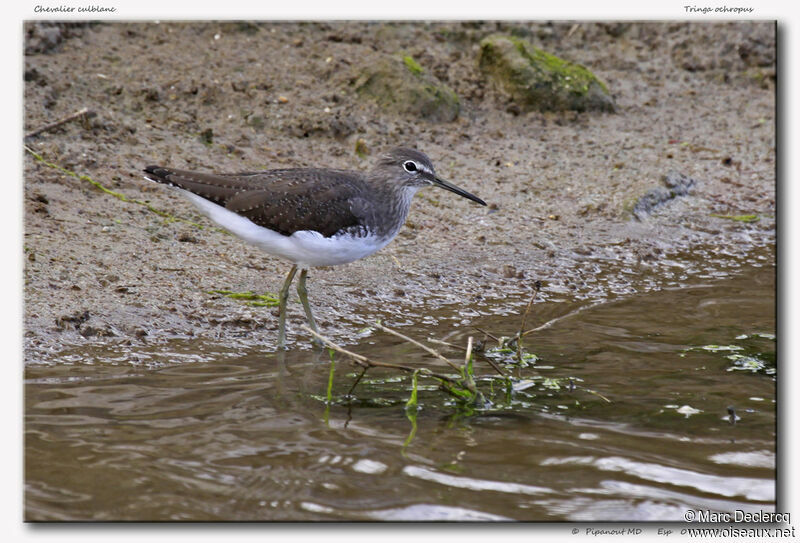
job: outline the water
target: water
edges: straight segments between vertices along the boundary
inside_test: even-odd
[[[592,305],[538,303],[529,321],[533,327],[557,315],[567,315],[527,338],[525,346],[539,357],[534,366],[509,371],[530,386],[507,397],[490,367],[478,357],[475,363],[480,385],[495,404],[472,414],[460,409],[429,380],[420,380],[420,412],[410,418],[403,407],[411,391],[410,376],[389,370],[371,369],[347,399],[358,370],[337,356],[330,404],[326,403],[330,364],[327,354],[293,350],[280,359],[272,353],[227,351],[224,347],[188,341],[137,348],[120,346],[96,347],[62,354],[62,364],[27,366],[25,373],[25,519],[30,520],[502,520],[682,520],[686,509],[773,511],[775,507],[776,395],[774,266],[746,267],[729,278]],[[449,368],[396,338],[376,332],[350,348],[378,360],[426,366],[446,374]],[[417,338],[432,336],[463,346],[474,328],[404,326],[402,332]],[[496,335],[510,335],[519,325],[519,316],[479,317],[474,324]]]

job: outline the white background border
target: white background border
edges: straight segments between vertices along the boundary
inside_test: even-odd
[[[158,1],[64,0],[18,0],[1,8],[3,67],[7,84],[2,87],[7,116],[11,119],[2,132],[4,161],[9,174],[2,180],[6,196],[2,198],[2,248],[9,264],[3,267],[5,291],[12,301],[0,315],[2,335],[3,401],[2,433],[6,444],[1,451],[5,476],[2,494],[3,539],[7,541],[162,541],[166,542],[233,540],[258,541],[315,537],[324,543],[384,540],[401,541],[421,536],[476,541],[500,537],[505,541],[531,541],[543,537],[548,541],[609,540],[621,537],[586,537],[584,529],[636,525],[580,524],[464,525],[389,525],[273,524],[157,525],[135,524],[113,525],[23,525],[22,356],[22,122],[22,20],[41,19],[148,20],[260,19],[264,20],[393,19],[682,20],[689,21],[775,19],[779,24],[779,75],[778,160],[780,165],[778,194],[780,286],[778,339],[779,343],[779,457],[781,512],[791,512],[794,524],[800,528],[800,515],[796,496],[800,483],[794,463],[798,457],[796,444],[797,386],[797,319],[798,288],[792,284],[797,267],[797,201],[798,112],[798,38],[800,15],[786,1],[664,1],[650,5],[640,1],[562,1],[545,3],[501,0],[474,2],[445,2],[408,0],[357,2],[348,0],[263,2],[234,0],[205,4],[183,0]],[[117,8],[112,15],[34,13],[36,5],[83,7],[93,5]],[[689,13],[684,7],[752,7],[755,11],[746,15]],[[683,536],[656,536],[657,523],[639,525],[648,536],[626,536],[637,541],[654,540],[683,541]],[[663,525],[677,533],[683,525],[667,523]],[[580,536],[571,535],[572,527],[580,528]]]

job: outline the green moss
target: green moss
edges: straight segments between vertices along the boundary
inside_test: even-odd
[[[356,155],[363,159],[366,158],[369,153],[365,140],[360,137],[356,142],[355,147],[355,151]]]
[[[579,111],[592,109],[597,110],[614,111],[614,104],[606,85],[585,67],[568,61],[546,52],[517,37],[508,35],[492,35],[481,41],[480,67],[491,75],[495,81],[521,105],[540,110],[560,110],[571,109]]]
[[[423,72],[423,68],[410,56],[404,56],[403,61],[408,70],[415,75],[421,75]]]
[[[760,218],[757,214],[739,215],[712,214],[711,214],[710,216],[718,218],[731,220],[741,222],[749,223],[758,221]]]
[[[232,299],[246,301],[248,306],[259,307],[270,307],[279,305],[279,302],[276,296],[271,294],[264,294],[262,295],[256,294],[250,291],[242,292],[236,292],[222,289],[209,291],[212,294],[218,294]]]
[[[558,77],[559,84],[565,89],[582,94],[588,92],[590,83],[597,83],[604,92],[609,93],[606,85],[595,77],[593,73],[583,66],[567,61],[530,45],[518,38],[509,35],[508,39],[512,41],[520,54],[532,64],[539,64],[545,67]]]

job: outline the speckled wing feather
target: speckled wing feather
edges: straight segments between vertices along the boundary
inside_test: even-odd
[[[341,230],[363,226],[366,214],[363,208],[361,195],[364,187],[363,179],[357,174],[336,170],[308,169],[292,169],[230,174],[206,174],[151,166],[145,168],[149,179],[186,190],[209,200],[247,218],[258,225],[286,235],[303,230],[314,230],[329,238]]]

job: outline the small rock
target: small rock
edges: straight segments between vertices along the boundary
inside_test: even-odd
[[[47,206],[43,203],[37,202],[38,203],[34,204],[33,211],[36,213],[42,214],[46,216],[49,216],[49,210]]]
[[[657,207],[669,201],[678,197],[687,195],[698,182],[692,178],[671,169],[662,179],[663,187],[657,187],[648,191],[635,202],[632,209],[633,214],[636,219],[641,221]]]
[[[775,63],[775,42],[768,39],[762,39],[753,37],[742,42],[737,45],[737,51],[740,57],[747,66],[768,67]]]
[[[35,68],[26,69],[24,73],[24,82],[34,82],[40,80],[42,77],[39,71]]]
[[[632,25],[631,23],[623,22],[617,22],[613,23],[598,23],[604,29],[607,34],[613,37],[619,37],[630,29]]]
[[[72,315],[64,315],[55,319],[56,328],[59,330],[64,330],[70,328],[76,328],[88,320],[91,316],[88,310],[84,310],[84,311],[76,313]]]
[[[52,53],[64,40],[83,34],[83,28],[90,23],[70,22],[59,23],[53,22],[29,22],[24,25],[25,54],[44,53]]]
[[[290,128],[292,134],[296,136],[305,138],[320,134],[338,139],[346,138],[357,130],[357,125],[353,118],[347,112],[336,112],[334,113],[313,113],[302,117],[295,125]]]
[[[98,337],[113,337],[117,335],[113,331],[110,326],[104,325],[99,327],[88,324],[85,324],[80,328],[79,332],[82,336],[87,337],[97,336]]]
[[[202,132],[200,134],[200,138],[201,142],[207,145],[211,145],[213,142],[213,131],[211,128],[207,128]]]
[[[152,88],[143,89],[143,93],[146,101],[157,102],[161,102],[161,94],[158,89]]]
[[[525,275],[523,271],[518,271],[515,266],[511,265],[504,265],[503,267],[502,274],[504,278],[511,279],[515,278],[520,279],[524,279]]]
[[[460,102],[457,95],[412,59],[405,57],[405,59],[390,58],[366,68],[354,83],[357,94],[371,98],[382,107],[402,114],[406,114],[436,122],[449,122],[457,119],[460,109]]]

